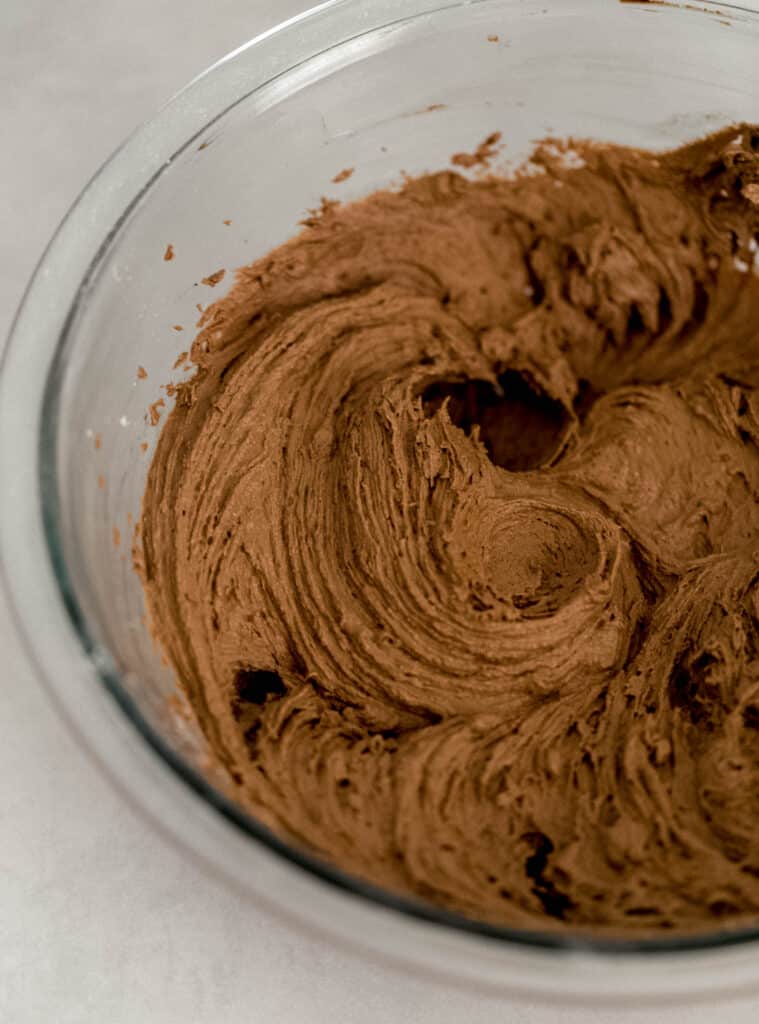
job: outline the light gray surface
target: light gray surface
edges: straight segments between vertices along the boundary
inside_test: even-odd
[[[309,1022],[511,1022],[515,1024],[649,1022],[747,1022],[757,1020],[759,1002],[744,1001],[710,1009],[589,1012],[495,1002],[403,977],[305,938],[242,904],[152,832],[110,789],[69,737],[38,686],[0,598],[0,1020],[3,1024],[96,1022],[106,1024],[236,1024],[250,1021]],[[251,36],[308,5],[299,0],[51,0],[0,0],[0,86],[5,107],[0,172],[0,336],[5,334],[26,281],[46,241],[79,189],[121,139],[198,70]]]

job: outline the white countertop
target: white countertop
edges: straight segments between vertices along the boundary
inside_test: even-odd
[[[256,912],[208,877],[156,834],[114,793],[75,744],[48,703],[21,648],[0,595],[0,1024],[180,1024],[383,1022],[578,1024],[687,1021],[738,1024],[759,1020],[759,999],[706,1008],[591,1012],[492,1001],[409,978],[335,950]],[[252,35],[309,5],[299,0],[5,0],[0,0],[0,87],[4,105],[0,191],[0,337],[4,337],[23,288],[47,240],[80,188],[123,137],[198,71]]]

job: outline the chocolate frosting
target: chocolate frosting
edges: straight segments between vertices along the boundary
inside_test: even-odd
[[[693,929],[759,917],[759,278],[755,270],[759,225],[759,128],[740,125],[666,155],[598,144],[543,142],[520,174],[472,180],[444,171],[342,207],[328,203],[297,237],[239,272],[231,292],[204,313],[191,355],[197,371],[178,391],[150,468],[142,519],[142,566],[152,624],[242,805],[280,833],[363,878],[493,923],[616,930]]]

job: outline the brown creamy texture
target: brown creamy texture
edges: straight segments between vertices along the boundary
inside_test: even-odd
[[[534,154],[531,174],[471,181],[453,172],[429,175],[346,206],[327,205],[297,237],[238,273],[231,293],[204,312],[191,355],[197,371],[179,390],[151,466],[142,515],[143,573],[153,626],[241,803],[266,823],[357,875],[490,922],[623,929],[692,928],[759,917],[759,278],[753,270],[759,226],[759,127],[741,126],[666,155],[595,144],[544,143]]]

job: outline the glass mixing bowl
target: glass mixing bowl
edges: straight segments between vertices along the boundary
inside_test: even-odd
[[[716,932],[683,940],[609,942],[488,927],[376,890],[284,843],[230,802],[191,721],[177,711],[174,680],[145,626],[141,584],[132,567],[131,540],[157,430],[146,414],[150,402],[171,400],[158,386],[181,376],[174,363],[192,339],[197,308],[222,294],[231,274],[212,292],[201,280],[210,273],[250,262],[294,233],[298,220],[326,194],[345,200],[400,181],[401,174],[443,168],[454,151],[472,149],[493,130],[503,131],[506,158],[516,164],[539,137],[575,135],[651,147],[669,148],[729,122],[756,118],[759,81],[759,15],[732,5],[621,3],[611,0],[332,0],[243,46],[192,83],[125,143],[80,196],[44,255],[21,307],[5,359],[0,406],[0,520],[4,574],[17,619],[47,689],[85,747],[132,802],[152,821],[255,902],[351,946],[480,989],[599,1000],[734,992],[759,980],[759,932]],[[331,179],[348,166],[356,172],[339,186]]]

